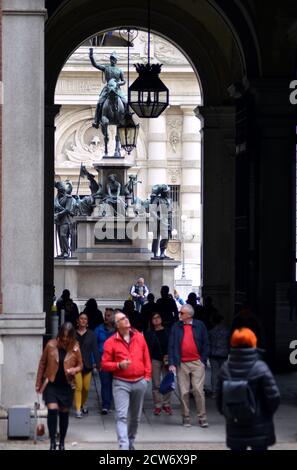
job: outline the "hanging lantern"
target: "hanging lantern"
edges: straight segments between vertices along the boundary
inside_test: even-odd
[[[144,118],[157,118],[166,108],[169,104],[169,91],[159,77],[162,65],[157,63],[150,64],[150,42],[151,20],[151,0],[147,0],[148,8],[148,64],[135,64],[136,71],[138,72],[139,76],[128,89],[128,104],[139,117]]]
[[[132,84],[129,88],[128,93],[128,102],[130,106],[137,115],[142,118],[156,118],[165,110],[169,103],[169,90],[160,79],[159,76],[162,64],[152,64],[148,63],[146,64],[136,64],[135,66],[139,76]]]
[[[129,155],[136,146],[139,129],[139,124],[135,124],[131,113],[127,111],[125,114],[124,118],[120,125],[118,125],[118,129],[121,146]]]

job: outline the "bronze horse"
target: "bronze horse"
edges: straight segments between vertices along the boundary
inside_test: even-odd
[[[108,125],[114,125],[118,126],[122,121],[124,117],[125,111],[125,107],[121,98],[118,93],[118,85],[116,80],[113,78],[109,80],[107,85],[108,89],[108,95],[102,106],[102,110],[100,120],[100,124],[102,132],[104,137],[105,149],[105,156],[109,155],[108,154],[108,144],[109,140],[108,131]],[[115,140],[116,143],[114,155],[116,157],[120,157],[120,142],[118,128],[117,128]]]

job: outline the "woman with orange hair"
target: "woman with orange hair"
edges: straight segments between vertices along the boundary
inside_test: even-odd
[[[276,382],[267,364],[259,358],[259,353],[257,349],[257,338],[254,332],[247,328],[240,328],[233,332],[230,343],[231,347],[228,360],[224,363],[220,371],[217,384],[217,405],[219,412],[225,416],[226,420],[227,447],[236,451],[243,451],[250,447],[254,450],[263,451],[276,442],[273,421],[273,416],[279,406],[280,396]]]

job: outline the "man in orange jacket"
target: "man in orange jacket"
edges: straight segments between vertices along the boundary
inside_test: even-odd
[[[122,311],[115,314],[115,325],[117,329],[116,333],[104,342],[104,347],[101,365],[102,370],[108,371],[113,373],[113,393],[116,415],[116,427],[119,445],[120,450],[134,450],[134,443],[141,416],[144,397],[146,391],[147,385],[151,378],[151,362],[148,348],[143,335],[136,330],[132,329],[129,320]],[[128,421],[128,412],[129,414],[129,424]]]

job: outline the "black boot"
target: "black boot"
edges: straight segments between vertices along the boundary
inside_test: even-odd
[[[56,450],[56,441],[51,441],[50,444],[50,449],[48,450]]]
[[[65,439],[68,427],[69,415],[69,413],[67,412],[59,412],[59,421],[60,435],[59,446],[59,450],[65,450]]]

